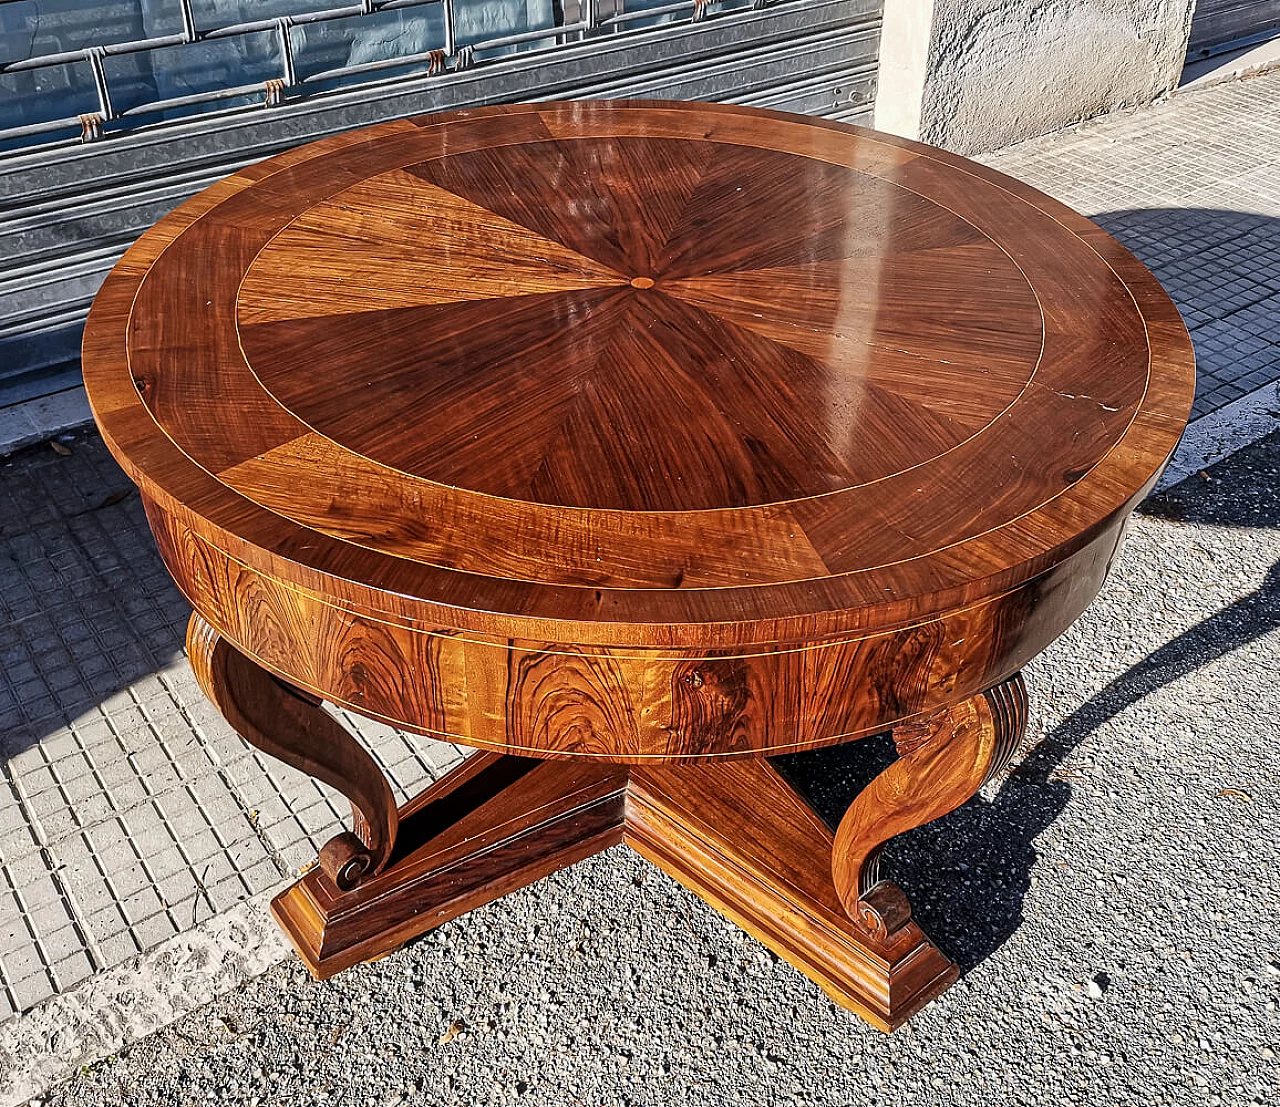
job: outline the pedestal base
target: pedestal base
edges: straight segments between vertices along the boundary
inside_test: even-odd
[[[889,839],[957,808],[1008,761],[1026,726],[1025,692],[1018,677],[937,713],[893,729],[898,758],[870,782],[849,806],[834,833],[769,762],[762,757],[637,766],[587,760],[546,761],[492,752],[481,752],[397,810],[389,786],[367,751],[307,694],[286,684],[233,649],[196,614],[188,631],[188,651],[197,680],[234,727],[256,746],[342,791],[352,802],[355,824],[323,847],[319,866],[274,901],[273,912],[314,976],[324,979],[360,961],[377,958],[454,917],[612,845],[627,844],[810,977],[836,1001],[883,1030],[892,1030],[956,979],[958,971],[913,922],[906,896],[879,875],[879,851]]]
[[[754,760],[664,769],[584,765],[479,753],[400,810],[398,848],[386,870],[344,894],[317,868],[275,899],[273,912],[314,976],[322,980],[359,962],[379,957],[454,917],[617,843],[631,847],[818,983],[831,998],[883,1030],[891,1030],[955,981],[959,971],[910,920],[891,935],[878,935],[848,917],[831,876],[832,833],[767,761]]]

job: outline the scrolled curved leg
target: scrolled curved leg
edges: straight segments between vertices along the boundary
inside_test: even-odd
[[[187,645],[189,660],[200,687],[234,729],[253,746],[341,792],[352,804],[355,832],[344,831],[325,844],[320,853],[320,867],[340,891],[350,891],[385,868],[396,839],[398,820],[397,806],[386,778],[360,743],[320,707],[320,700],[282,681],[231,647],[197,611],[188,624]]]
[[[959,807],[1008,763],[1025,733],[1027,710],[1025,687],[1019,674],[1009,680],[924,721],[901,726],[892,733],[900,757],[869,784],[854,800],[839,823],[833,846],[832,873],[836,890],[851,919],[882,939],[899,931],[911,920],[911,907],[899,888],[879,875],[879,857],[884,844],[901,833],[932,821]]]

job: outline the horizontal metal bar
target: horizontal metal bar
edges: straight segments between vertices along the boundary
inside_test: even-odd
[[[546,29],[523,32],[470,44],[476,52],[551,38],[554,38],[586,29],[586,20],[574,23],[554,26]]]
[[[189,106],[245,96],[263,96],[266,90],[264,81],[252,84],[177,97],[136,105],[118,113],[118,118],[129,118]]]
[[[824,67],[828,80],[844,83],[863,75],[873,75],[876,67],[875,49],[878,42],[879,27],[867,27],[834,34],[813,36],[807,43],[794,38],[784,43],[763,43],[760,49],[736,54],[726,59],[709,61],[682,73],[669,71],[657,94],[663,98],[686,99],[710,99],[733,102],[743,98],[734,88],[743,75],[755,87],[760,82],[751,75],[778,63],[784,57],[788,72],[794,68],[799,59],[825,53],[831,59]],[[593,81],[580,83],[575,90],[576,96],[608,99],[632,97],[638,94],[636,76],[607,75]],[[684,30],[695,30],[707,24],[678,24]],[[858,63],[851,60],[857,56],[861,45],[865,61]],[[558,93],[552,92],[549,97],[534,96],[539,99],[555,97]],[[651,89],[644,89],[642,94],[653,95]],[[630,36],[622,35],[618,39],[625,42]],[[775,78],[771,85],[782,83]]]
[[[171,196],[177,199],[183,199],[223,176],[259,160],[252,154],[245,156],[227,156],[220,158],[216,167],[201,165],[188,167],[173,165],[163,175],[152,175],[144,181],[133,179],[97,183],[72,205],[64,194],[24,200],[11,206],[0,206],[0,242],[21,232],[39,229],[49,230],[64,251],[71,237],[58,231],[59,223],[73,224],[86,219],[115,212],[132,203]],[[13,271],[6,267],[0,283]]]
[[[1226,41],[1206,46],[1193,44],[1189,47],[1188,54],[1191,61],[1205,60],[1212,57],[1245,49],[1280,37],[1280,27],[1275,26]]]
[[[17,72],[86,61],[88,54],[85,48],[52,54],[35,56],[31,58],[18,60],[0,65],[0,73]]]
[[[29,292],[33,289],[86,275],[96,274],[111,266],[120,253],[116,241],[98,243],[91,249],[81,250],[72,258],[61,256],[45,257],[26,262],[7,263],[0,279],[0,296]]]
[[[443,3],[443,0],[387,0],[381,3],[374,3],[373,12],[410,8],[432,4]]]
[[[302,78],[298,84],[303,86],[342,77],[383,70],[429,63],[438,51],[430,50],[399,57],[349,65],[319,72]]]
[[[181,33],[147,39],[129,41],[35,56],[0,65],[0,72],[17,72],[87,61],[95,50],[109,56],[114,56],[188,44],[185,38]]]
[[[533,39],[573,38],[564,44],[487,59],[469,71],[453,68],[447,81],[412,72],[381,79],[355,80],[290,100],[269,111],[253,106],[217,108],[183,118],[125,128],[110,143],[82,145],[68,137],[0,153],[0,166],[31,164],[85,166],[73,172],[110,173],[119,177],[125,169],[116,165],[124,156],[142,172],[148,161],[135,162],[137,146],[169,149],[172,142],[193,143],[199,157],[213,165],[221,142],[212,136],[230,125],[243,129],[244,135],[276,133],[279,118],[284,129],[279,140],[254,141],[260,157],[274,152],[301,133],[298,117],[343,118],[347,127],[384,118],[390,113],[405,114],[495,100],[560,98],[590,95],[654,95],[639,74],[619,90],[610,75],[619,69],[635,70],[631,57],[652,59],[644,64],[664,69],[685,64],[705,65],[710,53],[748,48],[760,33],[761,58],[806,40],[827,42],[844,27],[878,28],[880,4],[875,0],[781,0],[760,11],[737,7],[701,22],[683,21],[580,37],[582,22],[550,33],[533,32]],[[18,195],[27,186],[5,187],[0,176],[0,195]],[[44,125],[44,132],[75,127],[79,121],[68,119],[64,126]],[[61,172],[43,179],[51,182],[63,179]]]
[[[35,315],[11,323],[7,321],[0,327],[0,339],[6,339],[40,332],[67,323],[77,323],[83,319],[92,300],[92,295],[81,299],[69,306],[61,307],[57,311],[37,316]]]
[[[54,131],[73,128],[79,129],[82,125],[78,115],[33,124],[29,124],[11,128],[0,131],[0,141],[38,135]]]
[[[623,12],[612,15],[599,21],[599,26],[621,25],[659,16],[693,9],[698,6],[695,0],[678,0],[678,2],[633,12]]]
[[[143,40],[137,40],[119,43],[105,44],[99,48],[106,55],[124,55],[156,49],[187,45],[188,41],[183,34],[172,34]],[[90,50],[85,50],[87,56]]]
[[[287,22],[289,17],[281,17],[256,20],[199,31],[199,41],[208,41],[259,33],[266,32],[274,32],[277,25],[283,20]]]
[[[280,17],[287,25],[301,25],[325,22],[337,19],[350,18],[370,14],[360,3],[339,8],[329,9],[313,12],[297,13]],[[440,0],[431,0],[432,3]]]
[[[246,96],[263,95],[266,91],[264,81],[227,89],[220,89],[136,105],[115,114],[114,118],[123,119],[204,103]],[[77,116],[0,130],[0,141],[66,129],[83,127],[81,117]]]
[[[397,10],[441,4],[444,0],[386,0],[367,9],[359,4],[317,11],[249,21],[196,31],[194,38],[188,38],[185,32],[33,56],[0,65],[0,73],[17,72],[87,61],[94,50],[99,50],[110,57],[233,37],[275,30],[282,22],[287,26],[298,26],[364,16],[382,11]]]

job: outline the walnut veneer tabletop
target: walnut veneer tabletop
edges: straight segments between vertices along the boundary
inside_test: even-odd
[[[773,751],[829,741],[958,699],[1009,675],[1075,618],[1100,585],[1126,515],[1153,484],[1183,429],[1193,393],[1193,350],[1173,304],[1144,267],[1096,225],[1029,187],[959,157],[862,129],[738,106],[634,102],[511,105],[398,121],[312,143],[239,172],[190,200],[141,238],[109,276],[89,317],[83,359],[89,400],[111,450],[143,491],[167,561],[190,598],[237,646],[294,682],[363,711],[467,741],[514,749],[512,735],[488,734],[440,689],[408,691],[327,667],[341,635],[385,633],[400,651],[452,649],[474,689],[483,666],[462,656],[488,646],[653,659],[752,657],[838,646],[842,679],[864,679],[870,639],[890,636],[893,656],[923,652],[917,694],[828,720],[808,702],[787,717],[815,719],[800,736],[732,734],[688,752]],[[698,669],[684,680],[703,695],[739,696],[723,673]],[[323,651],[296,657],[299,640],[329,635]],[[647,755],[666,748],[639,737],[621,752]],[[413,717],[433,694],[439,718]]]

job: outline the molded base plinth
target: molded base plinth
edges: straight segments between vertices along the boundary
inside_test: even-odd
[[[953,983],[959,971],[909,919],[888,935],[849,919],[836,892],[831,873],[833,834],[767,761],[753,759],[664,769],[542,761],[481,752],[400,809],[396,850],[385,869],[345,894],[318,868],[274,900],[273,913],[314,976],[323,979],[361,961],[374,959],[455,917],[610,846],[624,842],[815,981],[835,1001],[884,1031],[892,1030]]]

